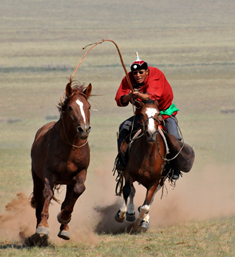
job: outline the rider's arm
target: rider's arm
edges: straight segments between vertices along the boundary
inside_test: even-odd
[[[131,94],[130,93],[126,95],[123,95],[120,100],[123,106],[126,106],[131,100]]]
[[[116,94],[115,100],[116,100],[118,106],[123,107],[121,106],[126,106],[128,105],[131,98],[132,97],[128,96],[130,93],[130,89],[126,79],[126,77],[124,77],[123,80],[122,80],[118,90]]]

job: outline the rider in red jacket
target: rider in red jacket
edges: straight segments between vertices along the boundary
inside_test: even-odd
[[[128,84],[126,75],[122,80],[116,95],[115,99],[118,106],[123,107],[127,105],[134,100],[133,104],[136,106],[135,115],[124,121],[119,127],[118,150],[120,152],[120,146],[123,141],[131,132],[132,126],[136,130],[140,128],[140,103],[149,99],[153,100],[157,100],[159,104],[159,109],[163,119],[165,120],[165,126],[169,134],[173,135],[179,140],[181,140],[178,130],[178,126],[176,122],[175,116],[178,110],[172,102],[173,100],[173,93],[172,89],[170,85],[166,79],[164,74],[158,69],[154,67],[149,67],[145,61],[139,59],[138,54],[137,55],[137,60],[131,64],[131,70],[128,74],[133,87],[134,91],[131,91]],[[175,170],[172,178],[176,180],[179,176],[180,170]],[[124,169],[124,164],[119,162],[117,169]]]

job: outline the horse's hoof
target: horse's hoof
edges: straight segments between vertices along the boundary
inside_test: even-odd
[[[71,217],[67,220],[65,220],[61,219],[61,212],[59,212],[57,216],[57,219],[59,223],[63,224],[67,224],[71,221]]]
[[[38,226],[36,230],[36,234],[43,235],[48,235],[50,232],[48,227],[42,226]]]
[[[135,215],[135,213],[126,213],[126,220],[130,222],[134,222],[136,220]]]
[[[70,238],[68,231],[64,230],[62,230],[58,233],[58,237],[59,237],[65,240],[69,240]]]
[[[120,223],[124,222],[125,218],[126,217],[120,218],[119,213],[120,215],[120,211],[118,211],[115,216],[115,220]]]
[[[138,231],[141,232],[146,232],[147,230],[148,228],[149,230],[149,223],[145,221],[142,220],[140,223]]]

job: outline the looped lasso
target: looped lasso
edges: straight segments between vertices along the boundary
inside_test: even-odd
[[[74,72],[71,77],[70,80],[72,80],[75,74],[83,60],[89,52],[90,51],[96,46],[103,43],[104,42],[111,42],[115,45],[119,55],[122,65],[126,75],[127,80],[130,90],[134,91],[133,90],[133,88],[127,71],[122,58],[121,53],[119,49],[117,44],[112,40],[106,39],[104,39],[98,42],[93,44],[89,44],[84,47],[83,47],[81,51],[85,49],[88,46],[92,45],[94,46],[90,47],[84,55],[74,71]]]

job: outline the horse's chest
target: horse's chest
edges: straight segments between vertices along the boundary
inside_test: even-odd
[[[81,165],[82,164],[81,160],[77,159],[72,159],[74,160],[69,160],[66,164],[66,169],[67,171],[72,173],[77,171]]]
[[[82,153],[72,153],[66,157],[64,156],[60,156],[58,155],[57,167],[55,167],[59,172],[60,173],[65,173],[69,175],[69,177],[71,173],[75,173],[83,169],[89,165],[89,156]]]

